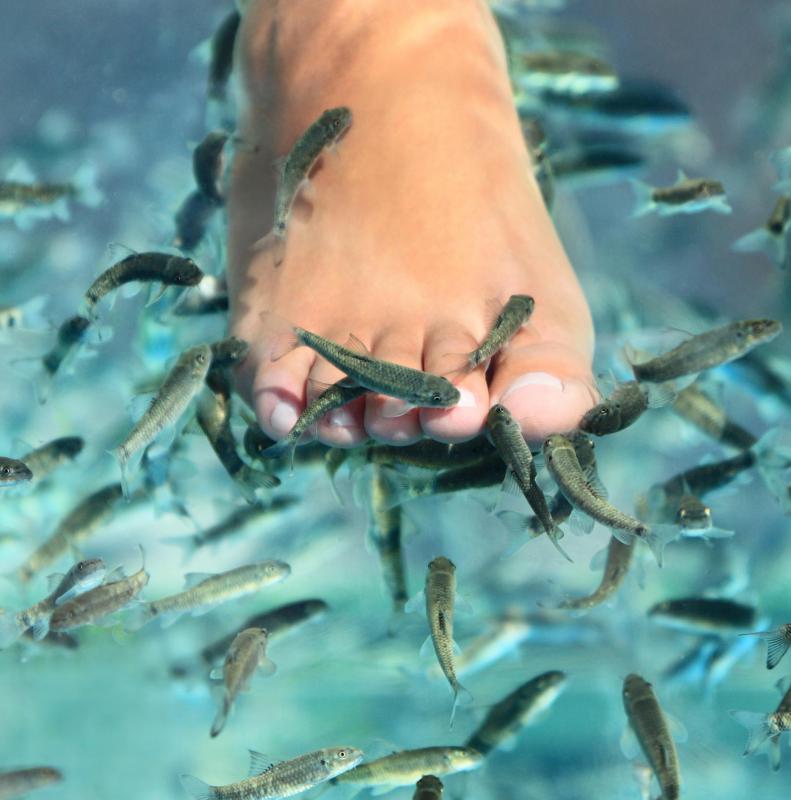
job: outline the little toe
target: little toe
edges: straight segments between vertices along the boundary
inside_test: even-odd
[[[371,394],[366,397],[365,410],[365,428],[369,436],[384,443],[405,445],[419,441],[422,437],[418,409],[413,408],[404,413],[400,410],[401,401],[378,394]],[[416,369],[422,369],[422,338],[401,334],[384,333],[374,344],[372,350],[375,358],[395,363]]]
[[[490,404],[503,403],[520,423],[526,439],[532,442],[540,440],[552,433],[570,431],[577,426],[583,414],[597,402],[598,398],[587,353],[557,342],[537,341],[529,336],[522,337],[520,332],[510,345],[496,357],[489,388]]]
[[[477,342],[471,333],[453,324],[434,328],[427,337],[424,354],[424,369],[429,372],[446,377],[458,387],[461,396],[458,404],[448,409],[436,408],[424,408],[420,410],[420,420],[424,433],[428,436],[439,441],[451,443],[467,440],[480,433],[488,410],[489,397],[484,370],[478,369],[471,372],[466,372],[466,355],[477,347]]]

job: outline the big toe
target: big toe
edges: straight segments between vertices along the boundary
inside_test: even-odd
[[[589,355],[566,344],[531,340],[518,334],[507,349],[501,352],[496,359],[490,384],[491,404],[503,403],[520,423],[526,440],[536,442],[552,433],[570,431],[578,425],[583,414],[599,401],[591,371]]]

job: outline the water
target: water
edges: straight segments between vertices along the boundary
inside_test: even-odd
[[[708,697],[699,683],[672,685],[660,673],[693,646],[696,637],[658,627],[644,616],[648,608],[664,598],[730,590],[773,624],[789,620],[785,590],[788,522],[756,474],[710,500],[717,524],[737,531],[732,542],[672,544],[661,572],[647,555],[612,603],[579,618],[556,615],[506,658],[462,680],[475,699],[448,729],[451,700],[446,684],[418,654],[427,630],[421,613],[409,616],[389,638],[390,606],[374,552],[365,546],[366,516],[352,501],[353,479],[341,472],[339,506],[320,463],[304,466],[277,491],[301,494],[305,501],[215,548],[202,548],[189,558],[162,539],[194,533],[190,521],[147,505],[119,509],[83,550],[134,571],[143,544],[151,580],[143,595],[150,600],[181,589],[183,572],[212,572],[271,557],[291,563],[291,578],[252,597],[161,631],[155,623],[136,635],[94,626],[78,630],[79,649],[69,653],[17,645],[0,653],[0,769],[47,764],[63,770],[64,783],[46,791],[54,797],[187,797],[177,778],[186,771],[218,785],[246,777],[248,747],[283,760],[326,745],[352,744],[374,758],[395,749],[464,742],[494,702],[541,671],[563,669],[569,685],[548,713],[522,733],[514,750],[493,752],[479,772],[445,779],[449,797],[639,798],[632,767],[618,746],[625,721],[620,695],[623,678],[634,670],[653,682],[664,708],[685,723],[690,741],[678,746],[686,797],[784,797],[786,764],[774,775],[763,757],[741,759],[746,733],[728,716],[728,709],[773,710],[780,696],[772,686],[789,665],[767,672],[762,642],[744,654]],[[8,364],[9,358],[37,355],[53,341],[47,326],[71,316],[96,273],[120,257],[107,243],[140,249],[162,247],[172,238],[172,215],[191,187],[191,147],[205,134],[205,64],[195,51],[227,11],[207,1],[190,4],[189,10],[150,2],[104,4],[84,0],[67,16],[51,1],[14,9],[2,35],[6,82],[0,149],[2,172],[23,157],[38,175],[67,180],[86,159],[96,163],[105,202],[95,210],[73,205],[71,222],[47,221],[26,232],[0,221],[0,306],[47,296],[42,335],[16,339],[3,355],[2,453],[17,455],[58,435],[81,434],[88,440],[84,454],[34,494],[3,494],[1,528],[20,537],[0,545],[0,572],[11,571],[79,499],[119,475],[107,451],[129,430],[128,401],[185,345],[222,335],[224,321],[215,318],[159,325],[138,299],[119,298],[111,315],[115,336],[61,381],[47,405],[35,404],[26,364]],[[538,16],[568,31],[591,25],[621,76],[652,79],[673,87],[692,110],[696,126],[675,136],[633,140],[648,160],[640,176],[655,184],[672,182],[677,166],[724,181],[734,214],[630,220],[632,193],[625,181],[574,191],[558,184],[554,217],[593,306],[599,340],[597,367],[624,371],[614,357],[625,339],[645,329],[701,331],[720,320],[769,315],[788,323],[788,277],[761,257],[732,253],[730,243],[765,220],[774,201],[768,152],[791,143],[791,121],[782,106],[788,91],[786,41],[791,23],[778,1],[761,4],[760,13],[740,2],[668,3],[649,9],[611,0],[591,8],[572,2],[567,14]],[[422,587],[427,562],[441,552],[458,564],[458,586],[473,608],[455,621],[461,649],[514,605],[534,622],[548,618],[538,603],[592,591],[600,577],[587,563],[608,541],[600,526],[587,538],[566,537],[575,564],[568,565],[543,537],[503,560],[513,538],[488,512],[498,493],[490,489],[442,500],[424,498],[405,506],[405,554],[410,594]],[[330,612],[269,646],[279,671],[241,696],[221,737],[207,736],[216,706],[198,650],[257,612],[306,597],[326,600]],[[637,493],[683,469],[728,454],[664,408],[597,446],[599,468],[615,505],[631,511]],[[201,529],[245,504],[201,436],[185,433],[179,455],[181,493]],[[729,415],[757,434],[785,421],[788,411],[778,395],[755,389],[734,366],[717,371]],[[45,596],[42,576],[23,590],[10,580],[2,587],[1,604],[14,611]],[[222,253],[213,237],[197,257],[206,272],[220,272]],[[567,129],[548,118],[550,140],[572,141]],[[781,359],[788,350],[783,336],[764,351]]]

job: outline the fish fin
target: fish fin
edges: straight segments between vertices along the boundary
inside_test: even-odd
[[[231,701],[227,690],[223,695],[223,696],[220,706],[214,719],[210,731],[210,735],[213,739],[221,733],[226,723],[231,706]]]
[[[248,750],[250,759],[248,777],[261,774],[270,770],[279,762],[267,755],[257,751]]]
[[[97,172],[96,165],[91,162],[87,162],[79,167],[73,178],[73,183],[78,195],[79,202],[89,208],[96,208],[103,202],[104,196],[97,184]]]
[[[174,611],[157,615],[160,621],[161,628],[166,629],[170,627],[181,618],[184,612],[178,611]],[[199,616],[208,612],[209,609],[203,610],[199,609],[197,614],[194,610],[191,616]]]
[[[598,571],[604,569],[609,551],[609,544],[595,553],[590,562],[590,571]]]
[[[103,580],[103,584],[107,584],[123,579],[125,575],[124,567],[119,565],[108,573],[106,573]]]
[[[631,178],[630,182],[633,188],[635,196],[635,206],[632,213],[633,218],[639,217],[648,214],[656,208],[656,204],[653,198],[654,188],[648,184],[637,179]]]
[[[270,342],[268,352],[264,351],[262,355],[274,362],[301,345],[299,337],[293,324],[271,311],[265,311],[258,315],[263,324],[266,341]]]
[[[344,345],[345,348],[361,356],[371,357],[371,352],[365,344],[356,336],[352,333],[350,333]]]
[[[54,591],[63,579],[66,576],[62,573],[53,573],[48,575],[46,579],[47,583],[47,591],[50,593]]]
[[[687,729],[681,720],[666,711],[663,711],[667,723],[669,731],[675,741],[682,744],[688,741],[689,737]]]
[[[688,177],[683,169],[679,167],[677,171],[676,183],[683,183],[690,179]]]
[[[277,671],[277,665],[270,659],[264,656],[259,663],[257,669],[260,674],[267,677],[273,676]]]
[[[131,479],[138,470],[143,454],[142,448],[134,453],[130,457],[125,457],[120,447],[113,451],[109,451],[116,459],[119,465],[121,476],[121,482],[123,495],[127,502],[132,500]]]
[[[761,227],[744,235],[734,242],[731,249],[737,252],[759,252],[764,254],[776,265],[782,268],[785,254],[785,237],[773,235],[767,228]]]
[[[423,660],[429,660],[434,653],[433,641],[431,635],[428,635],[424,640],[420,648],[419,653],[419,658]]]
[[[726,197],[722,196],[723,197],[718,196],[711,199],[707,207],[716,213],[725,214],[732,214],[732,209]]]
[[[753,447],[753,451],[756,455],[758,471],[766,487],[779,503],[784,514],[791,514],[791,492],[789,492],[789,483],[791,483],[791,436],[788,428],[772,428],[761,436],[757,443]]]
[[[377,797],[387,794],[396,789],[398,787],[394,784],[388,784],[380,784],[369,788],[370,794]]]
[[[251,505],[255,505],[259,500],[257,493],[260,490],[268,490],[276,487],[280,485],[280,479],[273,474],[252,468],[248,465],[244,465],[233,477],[238,488],[246,501]]]
[[[45,638],[49,631],[49,616],[44,616],[35,622],[31,629],[33,637],[35,641],[40,641]]]
[[[723,529],[716,526],[710,526],[709,528],[701,531],[702,535],[704,539],[721,539],[732,538],[735,534],[734,530]]]
[[[131,299],[137,296],[142,291],[143,287],[142,282],[137,280],[133,280],[122,285],[115,294],[120,294],[125,299]]]
[[[404,606],[404,611],[407,613],[413,613],[425,605],[425,594],[423,590],[421,590],[409,599]]]
[[[411,499],[414,489],[418,485],[417,479],[413,479],[408,475],[386,467],[381,467],[380,474],[387,484],[387,500],[382,503],[383,509],[392,509]],[[361,470],[355,481],[353,495],[356,503],[364,505],[370,494],[367,483],[369,479],[367,470]]]
[[[462,614],[473,614],[474,610],[472,605],[465,595],[458,592],[456,592],[454,600],[454,609]]]
[[[729,713],[732,718],[748,730],[748,738],[743,755],[747,756],[756,752],[771,736],[771,730],[769,726],[769,719],[767,714],[756,712],[736,710],[731,710]]]
[[[166,284],[160,282],[157,288],[157,281],[149,285],[145,304],[145,308],[148,308],[158,302],[169,288]]]
[[[219,666],[221,667],[216,667],[211,670],[208,677],[212,680],[222,680],[224,677],[224,666]]]
[[[21,635],[24,631],[21,631],[15,614],[0,613],[0,649],[4,649],[14,643]]]
[[[767,669],[773,669],[781,660],[791,645],[787,639],[782,634],[780,630],[775,629],[768,631],[759,631],[740,634],[742,636],[755,636],[763,639],[767,641],[767,658],[766,663]]]
[[[663,567],[664,550],[667,544],[678,538],[680,534],[680,530],[676,525],[658,524],[649,527],[644,536],[640,537],[648,546],[655,558],[659,567]]]
[[[791,686],[791,676],[786,676],[776,680],[775,687],[780,694],[785,694]]]
[[[184,588],[189,589],[206,580],[215,577],[215,573],[193,572],[189,572],[184,575]]]
[[[586,477],[586,482],[591,491],[600,498],[606,500],[609,498],[609,494],[608,490],[601,480],[598,474],[593,473]]]
[[[770,737],[769,742],[770,742],[769,749],[769,760],[772,771],[776,772],[780,769],[781,761],[780,735],[775,735]]]
[[[649,408],[657,408],[662,407],[671,403],[675,400],[677,393],[676,388],[673,382],[644,385],[642,388],[647,392],[647,403]]]
[[[465,688],[457,683],[453,689],[454,695],[449,724],[449,728],[453,728],[454,723],[457,710],[459,705],[472,705],[473,701],[473,695]]]
[[[631,760],[636,758],[641,754],[641,749],[638,741],[631,726],[627,724],[620,738],[620,747],[623,754],[627,759]]]
[[[595,525],[595,521],[582,511],[575,509],[570,515],[566,524],[574,535],[587,535],[591,533]]]
[[[131,633],[135,632],[147,624],[154,616],[148,603],[141,603],[128,610],[124,626],[126,632]]]
[[[181,783],[185,790],[196,800],[214,800],[216,797],[216,792],[214,788],[196,777],[186,774],[181,774],[179,777]]]
[[[402,399],[391,397],[387,397],[381,405],[379,411],[382,417],[388,419],[402,417],[411,411],[415,406]]]
[[[622,349],[623,355],[630,367],[644,363],[652,359],[653,355],[647,351],[637,348],[629,343],[627,342]]]
[[[37,179],[33,171],[27,162],[23,159],[17,159],[6,173],[6,180],[21,183],[35,183]]]

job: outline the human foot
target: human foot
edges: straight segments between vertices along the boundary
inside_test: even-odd
[[[370,394],[331,414],[319,424],[318,438],[329,445],[353,445],[369,437],[406,444],[426,435],[444,441],[460,441],[480,433],[490,406],[501,401],[521,423],[529,440],[573,428],[596,399],[590,372],[593,335],[588,307],[536,187],[514,108],[501,39],[487,6],[479,0],[401,0],[373,0],[362,10],[358,0],[291,0],[288,4],[254,0],[244,16],[237,51],[243,97],[238,137],[245,143],[235,155],[230,186],[228,267],[233,333],[252,343],[251,354],[238,373],[239,390],[252,403],[264,432],[278,439],[287,433],[316,386],[337,381],[342,373],[304,346],[273,362],[270,357],[274,335],[261,312],[269,312],[343,344],[353,332],[377,357],[446,376],[459,366],[459,354],[469,353],[483,340],[500,304],[516,293],[535,297],[534,317],[493,360],[490,370],[451,374],[463,397],[452,409],[416,409],[396,418],[381,413],[387,398]],[[326,108],[350,106],[355,121],[335,152],[324,154],[312,176],[309,191],[294,204],[282,262],[276,266],[271,253],[253,247],[272,227],[276,174],[272,165]]]

